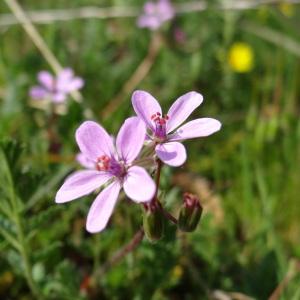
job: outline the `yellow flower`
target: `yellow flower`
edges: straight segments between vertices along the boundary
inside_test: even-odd
[[[285,15],[287,17],[292,17],[294,14],[294,8],[293,4],[289,3],[286,3],[284,2],[279,4],[279,9],[283,15]]]
[[[181,278],[183,274],[183,270],[182,266],[178,265],[177,265],[173,268],[172,273],[172,278],[177,279]]]
[[[229,50],[228,57],[228,62],[232,70],[236,72],[242,73],[249,72],[253,67],[253,51],[251,47],[248,44],[240,42],[238,42],[233,44]]]

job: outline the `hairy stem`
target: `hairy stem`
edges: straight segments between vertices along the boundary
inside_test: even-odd
[[[159,188],[160,182],[161,171],[163,164],[161,160],[159,159],[157,159],[157,163],[156,176],[155,182],[156,184],[156,188],[155,193],[152,200],[152,203],[155,203],[157,200],[157,196]]]
[[[112,267],[119,263],[127,254],[135,250],[140,243],[143,239],[144,235],[144,231],[141,227],[136,233],[130,241],[124,246],[119,250],[115,252],[107,262],[105,262],[103,266],[95,273],[95,277],[101,276],[105,273]]]
[[[178,221],[174,216],[167,211],[160,205],[159,206],[159,207],[166,218],[176,225],[177,225]]]
[[[161,170],[163,166],[163,162],[159,159],[158,160],[157,158],[156,180],[155,178],[156,188],[155,194],[151,202],[154,204],[158,204],[157,205],[162,212],[165,217],[169,220],[176,225],[177,225],[178,221],[174,216],[164,209],[157,197],[158,192],[160,183],[161,171]]]

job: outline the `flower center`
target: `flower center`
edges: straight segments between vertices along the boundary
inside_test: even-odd
[[[162,117],[161,114],[162,113],[157,112],[157,113],[152,115],[151,118],[151,119],[155,124],[155,131],[154,133],[155,137],[161,140],[165,140],[167,136],[166,131],[166,124],[169,118],[168,115],[166,115]]]
[[[107,155],[103,155],[101,156],[97,159],[96,168],[99,171],[109,171],[110,165],[110,160],[111,160]]]
[[[57,90],[57,79],[55,78],[53,78],[51,83],[49,87],[49,88],[46,89],[51,93],[55,93]]]
[[[126,170],[125,166],[123,162],[120,162],[106,155],[101,155],[97,160],[96,165],[96,169],[99,171],[103,171],[108,172],[117,177],[122,177],[125,175],[126,171]]]

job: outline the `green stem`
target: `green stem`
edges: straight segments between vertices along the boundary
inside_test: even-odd
[[[231,44],[234,32],[234,28],[236,17],[236,13],[232,11],[224,10],[223,15],[224,26],[223,27],[223,34],[222,32],[223,38],[223,55],[224,55],[223,59],[227,60],[226,59],[227,54],[230,44]],[[229,65],[226,60],[225,63],[224,62],[222,63],[223,79],[223,83],[225,92],[223,95],[224,102],[227,104],[231,101],[230,95],[230,91],[232,87],[232,73],[230,69]],[[221,0],[222,5],[226,5],[226,1],[225,0]]]
[[[155,182],[156,184],[156,188],[154,196],[152,200],[152,201],[154,204],[157,200],[157,196],[159,188],[160,183],[160,179],[161,171],[163,164],[161,160],[159,159],[157,159],[157,163],[156,178]]]
[[[100,265],[100,250],[101,250],[99,245],[101,245],[100,235],[98,234],[96,234],[94,238],[93,253],[93,271],[92,273],[94,278]]]
[[[114,253],[106,263],[99,269],[97,273],[96,272],[97,277],[101,278],[103,275],[105,273],[112,267],[117,264],[128,254],[136,249],[142,241],[144,237],[144,231],[141,227],[135,234],[131,240],[124,246],[119,250]]]

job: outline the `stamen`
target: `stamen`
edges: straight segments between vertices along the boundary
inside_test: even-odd
[[[154,114],[151,116],[151,120],[155,123],[155,130],[154,135],[160,139],[165,139],[166,137],[166,123],[169,118],[169,116],[168,115],[164,115],[162,118],[162,114],[160,112],[156,112],[156,114]]]
[[[99,171],[103,171],[108,172],[114,176],[121,178],[122,177],[126,174],[126,170],[124,162],[116,160],[112,157],[110,157],[106,155],[101,155],[97,160],[95,168]]]
[[[97,159],[96,168],[99,171],[108,171],[110,167],[110,159],[107,155],[103,155],[101,156]]]

